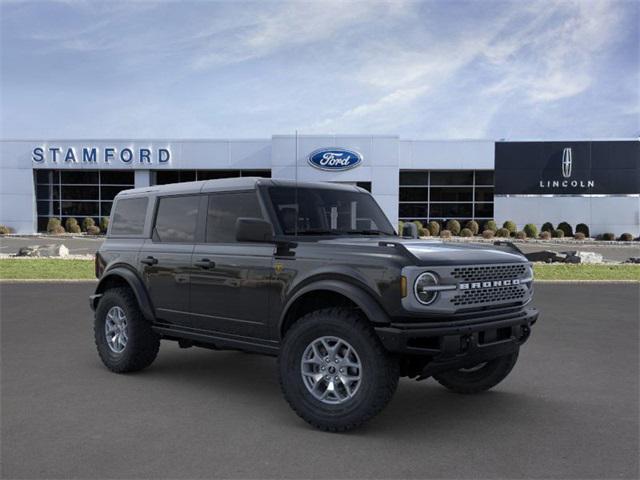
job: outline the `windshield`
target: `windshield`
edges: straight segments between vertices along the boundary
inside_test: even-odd
[[[393,228],[378,205],[369,194],[354,191],[318,188],[270,187],[268,192],[280,226],[285,235],[341,235],[346,234],[381,235],[395,235]]]

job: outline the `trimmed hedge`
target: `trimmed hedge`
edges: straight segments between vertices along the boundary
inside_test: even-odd
[[[488,220],[484,225],[484,230],[490,230],[496,233],[498,229],[496,222],[493,220]]]
[[[496,233],[492,230],[487,229],[482,232],[482,237],[486,239],[490,239],[494,238],[495,234]]]
[[[427,227],[429,230],[432,236],[437,236],[440,234],[441,228],[440,223],[436,221],[433,220],[428,223]]]
[[[574,235],[574,239],[577,240],[584,240],[586,238],[584,233],[580,232],[576,232]]]
[[[498,237],[502,238],[506,238],[510,237],[510,231],[506,228],[501,228],[497,230],[496,235]]]
[[[94,225],[91,225],[87,227],[86,232],[89,235],[97,235],[101,233],[101,231],[99,227]]]
[[[615,240],[615,237],[614,233],[610,232],[607,232],[602,234],[597,238],[600,240],[607,241],[611,241]]]
[[[79,224],[78,223],[77,219],[71,217],[66,220],[65,224],[65,228],[67,232],[72,233],[81,233],[81,229]]]
[[[554,228],[552,223],[550,222],[546,222],[542,225],[541,230],[543,232],[553,232]]]
[[[517,229],[517,225],[512,221],[508,220],[503,223],[503,228],[507,229],[509,231],[510,235],[514,235],[516,233]]]
[[[446,223],[446,230],[450,231],[452,235],[459,235],[461,228],[459,221],[455,220],[448,220]]]
[[[580,223],[576,225],[576,230],[575,228],[576,233],[580,233],[584,234],[585,237],[590,237],[590,232],[589,228],[586,224],[582,223]]]
[[[565,234],[566,233],[562,230],[560,229],[556,229],[552,232],[552,236],[555,238],[564,238]]]
[[[564,236],[568,237],[572,237],[573,235],[573,230],[571,226],[568,222],[560,222],[558,225],[557,229],[562,231],[564,232]]]
[[[460,236],[463,237],[473,237],[474,235],[471,229],[467,228],[463,228],[460,232]]]
[[[625,233],[621,234],[618,240],[620,241],[627,242],[633,241],[633,235],[630,233]]]
[[[515,238],[518,239],[523,240],[527,239],[527,234],[523,231],[518,231],[517,233],[516,231]]]
[[[475,221],[471,220],[467,222],[466,221],[465,228],[470,230],[471,231],[473,235],[477,235],[479,231],[479,224]]]
[[[89,227],[94,226],[95,226],[95,222],[93,218],[89,217],[85,217],[82,221],[82,230],[86,232],[87,232]]]
[[[5,225],[0,225],[0,234],[3,235],[13,233],[13,229]]]
[[[100,227],[101,231],[106,233],[108,228],[109,222],[109,217],[101,217],[99,224],[99,229]]]
[[[527,237],[534,238],[538,237],[538,231],[536,225],[534,224],[528,223],[530,224],[526,224],[523,228],[523,231],[526,233]]]
[[[543,231],[539,234],[539,238],[543,240],[549,240],[551,237],[551,232],[547,231]]]
[[[440,232],[440,237],[443,238],[451,238],[452,236],[452,232],[446,229]]]

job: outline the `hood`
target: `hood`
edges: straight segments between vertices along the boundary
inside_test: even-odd
[[[434,266],[441,265],[519,263],[528,261],[524,256],[509,248],[483,244],[475,244],[444,242],[440,240],[426,240],[406,239],[398,237],[340,237],[320,241],[321,244],[329,244],[335,247],[342,246],[378,249],[394,248],[392,245],[379,245],[382,241],[397,244],[399,248],[403,248],[414,257],[418,265],[425,265]]]

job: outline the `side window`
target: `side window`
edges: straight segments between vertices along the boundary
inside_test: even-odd
[[[168,197],[160,198],[156,216],[156,220],[153,235],[153,241],[179,243],[191,243],[195,241],[196,226],[200,196],[194,195],[192,196],[186,196]]]
[[[131,198],[119,199],[116,201],[115,210],[112,215],[111,226],[109,233],[111,235],[140,235],[143,233],[147,208],[148,203],[148,199],[143,197]]]
[[[206,239],[207,243],[235,243],[235,232],[236,220],[240,217],[263,218],[262,212],[257,197],[257,192],[253,191],[252,192],[212,194],[209,196],[206,235]]]

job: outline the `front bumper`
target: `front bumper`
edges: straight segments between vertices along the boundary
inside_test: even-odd
[[[454,368],[462,368],[466,365],[474,365],[483,361],[512,353],[529,338],[532,326],[537,320],[539,313],[536,308],[526,308],[516,313],[508,315],[500,315],[479,320],[472,320],[445,322],[413,323],[392,323],[388,326],[376,328],[376,332],[386,349],[391,352],[432,357],[433,368],[443,367],[443,370]]]

